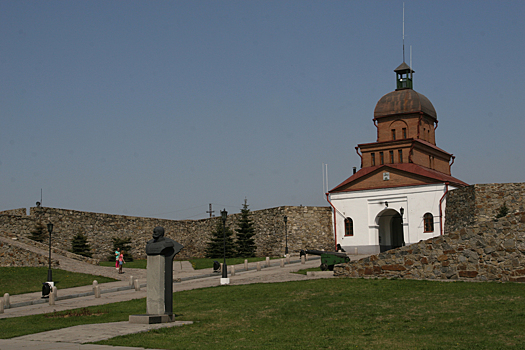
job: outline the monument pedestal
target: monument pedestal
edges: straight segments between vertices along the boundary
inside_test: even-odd
[[[173,281],[168,278],[167,273],[172,275],[172,271],[167,271],[166,268],[167,257],[162,255],[147,255],[147,314],[141,315],[129,315],[129,323],[144,324],[149,324],[174,322],[175,318],[170,307],[172,304],[172,285]]]

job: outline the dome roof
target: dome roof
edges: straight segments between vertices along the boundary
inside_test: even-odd
[[[437,119],[437,114],[432,104],[428,98],[421,94],[411,89],[401,89],[388,93],[381,98],[376,105],[374,112],[374,118],[382,117],[399,114],[414,113],[422,112],[435,119]]]

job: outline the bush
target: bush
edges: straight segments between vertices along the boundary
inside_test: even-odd
[[[72,243],[72,248],[70,252],[87,257],[92,257],[91,249],[88,243],[86,238],[83,233],[80,232],[73,238]]]
[[[120,249],[121,254],[125,255],[124,256],[124,261],[129,262],[133,261],[133,257],[132,256],[129,252],[131,251],[131,238],[129,237],[122,238],[118,237],[113,237],[115,238],[112,238],[113,245],[113,249],[108,257],[109,262],[110,261],[115,261],[115,250]]]

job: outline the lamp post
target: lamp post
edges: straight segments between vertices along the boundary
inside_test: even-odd
[[[52,282],[52,278],[51,261],[51,236],[53,228],[53,224],[48,222],[47,227],[49,234],[49,266],[47,280],[48,282]]]
[[[286,241],[285,250],[285,258],[288,254],[288,250],[287,237],[287,219],[288,219],[286,215],[285,215],[283,219],[284,219],[285,229],[285,237]]]
[[[223,234],[224,254],[224,259],[223,263],[222,274],[221,284],[228,284],[226,283],[222,283],[222,282],[226,282],[227,276],[226,252],[226,231],[225,226],[227,218],[227,212],[224,208],[222,212],[221,210],[221,215],[223,223]]]

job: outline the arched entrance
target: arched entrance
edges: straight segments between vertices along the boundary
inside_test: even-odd
[[[387,209],[378,215],[377,220],[376,218],[379,228],[379,240],[380,252],[382,252],[399,247],[404,246],[404,236],[403,231],[402,218],[400,214],[395,210],[391,209]]]

